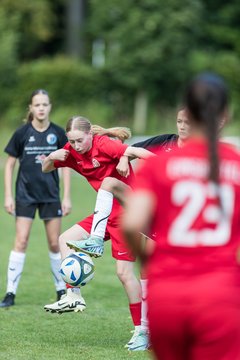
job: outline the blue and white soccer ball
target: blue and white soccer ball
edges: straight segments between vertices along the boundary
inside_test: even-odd
[[[73,286],[78,287],[86,285],[94,276],[94,272],[95,268],[94,264],[90,256],[82,252],[80,252],[71,254],[62,261],[60,269],[60,273],[64,281],[69,284]]]

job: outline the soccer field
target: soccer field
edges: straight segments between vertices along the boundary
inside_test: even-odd
[[[73,313],[60,315],[47,313],[42,309],[44,305],[55,301],[55,290],[53,284],[49,261],[47,245],[43,224],[37,217],[32,229],[24,270],[16,298],[16,305],[9,309],[0,309],[1,334],[0,339],[0,359],[9,360],[94,360],[103,359],[107,360],[134,359],[150,359],[149,354],[140,352],[130,353],[124,348],[124,344],[132,337],[130,332],[133,328],[130,317],[127,298],[120,283],[115,274],[115,264],[110,252],[110,242],[106,247],[106,251],[103,258],[94,260],[96,268],[95,277],[89,284],[82,288],[82,293],[86,301],[87,307],[84,313]],[[13,245],[14,235],[14,218],[4,212],[3,206],[4,202],[3,192],[3,172],[1,168],[0,173],[1,199],[0,216],[1,239],[0,244],[0,299],[5,295],[6,287],[6,277],[8,258]],[[72,197],[73,207],[72,214],[63,220],[62,230],[66,229],[78,220],[87,215],[92,211],[96,194],[80,176],[72,175]]]

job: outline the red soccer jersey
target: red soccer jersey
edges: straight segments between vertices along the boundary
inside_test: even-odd
[[[219,143],[220,165],[220,183],[219,190],[222,200],[222,211],[219,211],[216,186],[207,181],[208,171],[208,159],[207,144],[201,139],[192,139],[185,147],[170,154],[163,153],[159,156],[148,159],[138,172],[133,185],[134,189],[150,192],[156,198],[156,206],[153,217],[150,232],[157,234],[155,250],[149,262],[149,278],[165,274],[187,274],[216,270],[222,268],[237,268],[236,253],[240,243],[240,155],[230,145]]]
[[[63,148],[70,151],[68,158],[64,161],[54,161],[54,165],[56,168],[63,167],[68,167],[73,169],[77,172],[84,176],[93,188],[98,191],[104,178],[109,177],[113,177],[118,179],[127,184],[129,184],[131,179],[133,175],[132,166],[130,165],[130,176],[126,178],[119,175],[116,169],[118,163],[120,158],[124,153],[128,145],[124,144],[118,140],[111,139],[107,136],[103,136],[95,135],[93,138],[92,148],[88,152],[84,154],[80,154],[74,150],[68,142]]]

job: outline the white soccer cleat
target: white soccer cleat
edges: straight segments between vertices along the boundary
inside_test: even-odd
[[[129,345],[128,348],[129,351],[145,351],[149,349],[150,348],[149,339],[149,335],[147,331],[145,331],[141,330],[137,335],[132,343],[132,344]]]
[[[66,294],[62,296],[60,300],[55,302],[56,303],[49,304],[44,306],[44,309],[48,312],[61,314],[67,312],[81,312],[85,310],[86,306],[85,300],[83,298],[80,294],[73,293],[71,289],[67,289],[67,293]]]
[[[140,330],[140,328],[135,328],[136,329],[131,331],[131,333],[133,333],[132,337],[131,338],[128,342],[124,347],[127,348],[132,345],[139,334]]]

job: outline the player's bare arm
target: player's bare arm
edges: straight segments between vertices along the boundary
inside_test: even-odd
[[[69,151],[64,149],[59,149],[51,153],[43,160],[42,167],[42,171],[45,173],[55,170],[54,161],[58,160],[59,161],[65,161],[67,158],[69,154]]]
[[[62,210],[63,216],[70,214],[72,207],[70,192],[71,177],[71,173],[69,168],[65,167],[67,168],[62,168],[63,187],[63,191],[62,206]]]
[[[155,155],[151,152],[143,148],[141,148],[129,146],[126,150],[124,154],[120,159],[118,164],[116,168],[118,172],[121,176],[126,177],[129,175],[129,161],[130,161],[136,158],[142,159],[146,159],[151,156],[153,156]]]
[[[155,156],[152,152],[143,148],[139,148],[130,146],[128,146],[124,153],[124,156],[127,156],[133,159],[136,158],[142,159],[146,159],[152,156]]]
[[[4,176],[5,184],[5,200],[4,205],[6,212],[12,215],[14,214],[15,210],[15,203],[12,191],[13,172],[15,167],[16,161],[17,160],[15,157],[9,156],[6,162],[5,169],[5,178]]]

